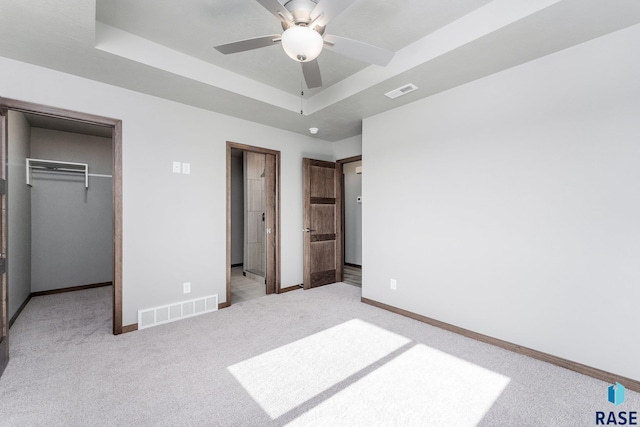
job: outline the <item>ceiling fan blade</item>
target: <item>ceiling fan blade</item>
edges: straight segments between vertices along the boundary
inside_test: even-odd
[[[215,46],[214,48],[225,55],[235,53],[256,49],[273,45],[281,41],[281,34],[274,34],[276,35],[265,36],[243,40],[221,45]]]
[[[316,59],[308,62],[301,62],[302,69],[306,84],[309,89],[323,86],[322,85],[322,80],[319,65]]]
[[[290,22],[294,22],[294,19],[290,12],[277,0],[255,0],[260,4],[277,18],[282,21],[285,20]]]
[[[311,21],[316,20],[314,24],[320,26],[325,26],[329,21],[342,12],[356,0],[319,0],[317,5],[310,14]]]
[[[381,48],[358,41],[342,37],[327,34],[324,37],[325,46],[329,49],[346,56],[365,62],[382,66],[386,66],[391,60],[395,53]]]

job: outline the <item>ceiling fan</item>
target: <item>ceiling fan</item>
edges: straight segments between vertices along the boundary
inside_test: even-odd
[[[304,77],[308,88],[322,87],[322,79],[318,63],[316,59],[324,47],[346,56],[369,63],[384,66],[388,64],[395,53],[390,51],[358,41],[325,33],[325,29],[328,22],[352,4],[356,0],[287,0],[283,5],[277,0],[255,0],[282,22],[283,33],[253,38],[216,46],[215,49],[224,54],[229,54],[251,50],[281,43],[286,54],[294,60],[301,63]]]

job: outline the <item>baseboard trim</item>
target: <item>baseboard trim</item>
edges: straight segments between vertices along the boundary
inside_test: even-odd
[[[281,288],[279,292],[279,294],[285,293],[287,292],[294,291],[300,289],[302,289],[302,285],[295,285],[284,288]]]
[[[133,332],[138,330],[138,324],[136,323],[137,324],[132,324],[123,326],[122,329],[122,333],[126,333]]]
[[[633,391],[640,392],[640,381],[635,380],[582,364],[536,350],[482,334],[421,315],[373,300],[361,297],[361,302],[370,305],[429,324],[436,327],[447,330],[472,339],[483,342],[520,354],[592,377],[606,382],[610,384],[618,382]]]
[[[61,293],[71,292],[80,290],[84,290],[106,286],[110,286],[114,283],[110,282],[100,282],[102,283],[97,283],[70,287],[55,289],[43,291],[33,292],[31,293],[31,297],[43,296],[56,294]]]
[[[19,316],[25,308],[31,299],[32,298],[32,294],[30,294],[21,305],[16,312],[9,322],[9,328],[11,328]]]
[[[345,262],[344,265],[347,266],[359,269],[362,269],[362,266],[357,264],[349,263]]]

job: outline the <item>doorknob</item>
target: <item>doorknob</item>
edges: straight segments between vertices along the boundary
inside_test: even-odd
[[[305,232],[310,232],[315,231],[314,229],[306,228],[302,230]]]

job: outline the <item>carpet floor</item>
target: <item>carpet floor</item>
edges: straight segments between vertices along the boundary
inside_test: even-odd
[[[361,303],[360,288],[340,283],[311,290],[272,295],[236,304],[223,310],[119,336],[111,335],[110,287],[33,298],[10,331],[11,360],[0,382],[0,426],[434,426],[595,426],[596,411],[639,411],[640,395],[627,390],[626,402],[617,408],[607,401],[607,383],[473,340]]]

